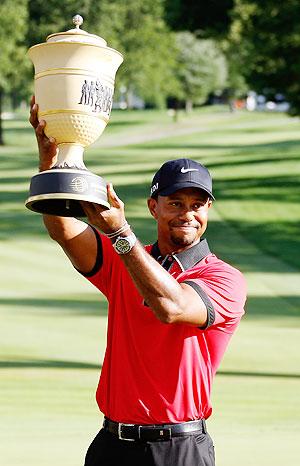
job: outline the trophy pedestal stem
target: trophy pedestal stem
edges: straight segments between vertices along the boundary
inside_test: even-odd
[[[86,170],[81,170],[74,168],[59,168],[56,167],[42,172],[32,177],[30,188],[30,194],[25,204],[27,208],[39,213],[68,217],[86,217],[81,205],[81,201],[89,202],[98,204],[105,208],[110,208],[107,198],[106,180]]]
[[[69,143],[62,143],[58,145],[58,151],[57,162],[54,168],[74,168],[84,170],[86,170],[83,160],[83,154],[84,150],[83,146],[79,144]]]

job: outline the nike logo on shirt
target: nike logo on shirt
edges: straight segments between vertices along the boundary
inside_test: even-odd
[[[185,173],[193,171],[198,171],[198,169],[194,169],[190,168],[185,169],[183,166],[180,171],[182,172],[180,173]]]

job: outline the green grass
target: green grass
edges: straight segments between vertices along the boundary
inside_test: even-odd
[[[195,158],[208,166],[213,174],[216,199],[212,210],[207,236],[213,249],[219,256],[240,268],[246,275],[249,291],[246,315],[226,354],[215,381],[213,392],[213,414],[207,425],[215,441],[218,466],[298,465],[297,444],[300,428],[299,398],[300,386],[299,356],[300,290],[300,206],[300,146],[299,121],[281,114],[247,113],[230,114],[225,107],[202,109],[189,116],[182,114],[176,124],[165,112],[128,112],[114,111],[108,128],[94,146],[86,150],[85,161],[89,169],[113,182],[121,198],[125,201],[128,218],[143,242],[155,240],[155,225],[148,215],[145,201],[153,173],[164,160],[185,156]],[[62,251],[45,235],[40,216],[24,209],[30,177],[36,173],[37,153],[34,138],[24,115],[5,123],[6,146],[0,148],[1,172],[1,224],[0,233],[1,283],[0,420],[1,464],[8,466],[28,466],[61,464],[75,466],[83,464],[84,451],[101,423],[94,396],[105,349],[106,319],[106,302],[69,264]]]

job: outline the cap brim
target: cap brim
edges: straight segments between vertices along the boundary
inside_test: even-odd
[[[211,192],[204,186],[198,183],[190,182],[183,182],[181,183],[177,183],[162,190],[155,193],[156,194],[163,196],[167,196],[172,194],[181,189],[188,188],[196,188],[200,189],[204,191],[209,195],[211,199],[215,200],[215,198]]]

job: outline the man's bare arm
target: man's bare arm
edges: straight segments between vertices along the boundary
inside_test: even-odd
[[[43,215],[44,223],[50,237],[60,245],[74,266],[83,273],[89,273],[95,265],[97,254],[97,242],[94,231],[92,229],[89,225],[75,218],[71,218],[48,215]]]
[[[51,238],[59,243],[75,267],[84,273],[89,273],[94,267],[97,255],[97,242],[95,234],[90,226],[78,219],[48,215],[43,215],[44,223]],[[38,108],[33,96],[31,100],[30,117],[29,121],[35,130],[39,151],[39,170],[42,171],[50,169],[55,165],[57,158],[57,146],[53,138],[49,138],[45,135],[44,130],[46,123],[42,120],[39,122],[37,114]]]
[[[138,241],[131,251],[127,254],[121,257],[137,287],[148,305],[153,311],[160,321],[167,323],[184,323],[201,327],[205,326],[207,321],[208,315],[206,306],[196,291],[190,285],[183,283],[179,283],[145,251],[141,244]]]

